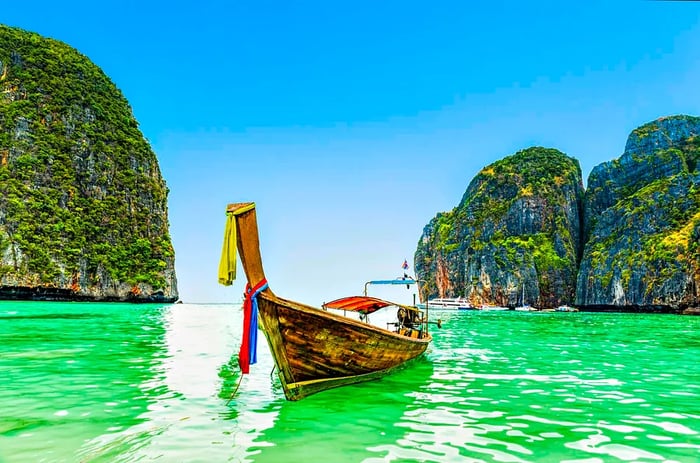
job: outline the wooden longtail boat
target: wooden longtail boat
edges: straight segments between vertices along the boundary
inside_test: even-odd
[[[233,274],[235,279],[235,248],[237,247],[249,286],[248,293],[257,293],[257,319],[268,343],[287,400],[298,400],[327,389],[379,378],[424,353],[432,338],[428,331],[427,316],[413,307],[397,305],[404,317],[386,329],[330,311],[313,307],[276,296],[267,285],[260,252],[255,203],[238,203],[228,205],[227,239],[234,240]],[[371,311],[393,303],[363,296],[354,296],[325,304],[326,309],[352,310],[367,315]],[[222,262],[227,251],[225,241]],[[235,226],[234,230],[229,233],[229,225]]]

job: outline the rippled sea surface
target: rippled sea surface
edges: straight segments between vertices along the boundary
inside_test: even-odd
[[[239,305],[148,305],[0,302],[0,463],[31,462],[414,462],[700,462],[700,317],[628,314],[487,312],[433,312],[430,317],[443,319],[443,329],[434,330],[434,341],[424,358],[381,380],[327,391],[295,403],[286,401],[279,385],[271,380],[272,359],[261,335],[257,363],[241,381],[236,366],[242,319]]]

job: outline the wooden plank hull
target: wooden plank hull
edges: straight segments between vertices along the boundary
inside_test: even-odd
[[[335,387],[379,378],[424,353],[431,340],[430,336],[413,338],[383,329],[375,326],[281,298],[269,293],[261,293],[258,299],[259,320],[274,358],[287,400],[299,400],[311,394]]]

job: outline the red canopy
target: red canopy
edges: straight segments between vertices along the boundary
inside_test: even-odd
[[[323,308],[337,309],[342,310],[358,312],[362,314],[370,314],[380,309],[390,306],[404,307],[412,310],[416,310],[414,308],[403,306],[403,305],[376,298],[367,296],[348,296],[323,304]]]
[[[378,310],[391,305],[395,305],[394,303],[372,297],[364,296],[348,296],[323,304],[324,308],[336,309],[357,312],[364,314],[370,314]]]

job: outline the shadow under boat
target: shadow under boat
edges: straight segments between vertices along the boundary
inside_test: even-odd
[[[243,316],[258,321],[268,343],[285,396],[289,400],[296,400],[332,388],[381,378],[424,353],[432,339],[426,313],[414,307],[399,306],[412,314],[417,311],[418,316],[410,315],[411,328],[399,319],[392,329],[375,326],[368,323],[280,297],[274,294],[267,284],[261,260],[255,203],[234,203],[227,207],[227,223],[222,260],[219,271],[219,283],[231,285],[231,275],[235,276],[235,251],[237,247],[248,282],[247,295],[248,313]],[[415,284],[416,280],[404,280],[401,284]],[[356,298],[357,303],[367,303],[366,296],[364,302]]]

